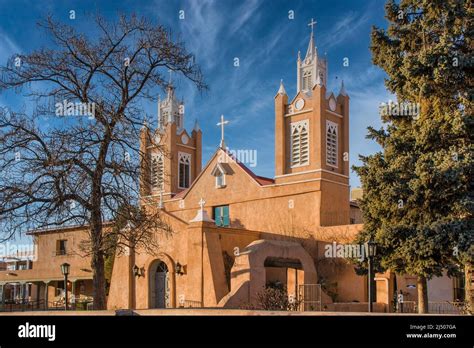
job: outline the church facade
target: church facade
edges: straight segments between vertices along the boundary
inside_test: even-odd
[[[258,306],[260,293],[270,284],[284,285],[290,299],[317,304],[321,309],[338,310],[336,303],[352,304],[347,310],[365,310],[368,296],[367,277],[357,275],[352,264],[335,251],[338,245],[350,244],[363,226],[357,202],[350,200],[349,171],[349,99],[343,81],[337,95],[327,89],[328,62],[317,53],[314,36],[312,31],[306,54],[297,56],[297,94],[292,98],[288,97],[282,81],[275,97],[275,177],[269,178],[256,175],[229,152],[224,139],[225,119],[221,117],[222,137],[219,145],[207,164],[202,169],[202,133],[197,122],[190,133],[184,127],[183,102],[177,100],[171,85],[168,89],[166,98],[158,104],[158,127],[155,131],[144,126],[141,135],[141,149],[151,165],[142,167],[141,190],[141,203],[152,211],[160,209],[161,215],[174,231],[171,236],[158,235],[160,248],[154,255],[138,250],[116,257],[108,302],[108,308],[161,308],[194,307],[243,308]],[[415,277],[396,277],[388,272],[375,276],[376,310],[390,312],[397,286],[406,294],[405,300],[416,300]],[[435,280],[436,286],[429,286],[431,300],[453,299],[453,281],[446,277]],[[303,308],[315,308],[303,303]]]
[[[169,84],[166,97],[158,102],[158,126],[155,130],[144,124],[140,136],[140,148],[146,159],[141,162],[140,202],[150,212],[159,211],[161,218],[173,229],[171,234],[157,233],[159,249],[152,253],[141,250],[132,250],[115,256],[107,304],[108,309],[136,309],[189,307],[246,308],[258,306],[259,296],[267,285],[278,284],[285,288],[289,298],[301,301],[304,309],[348,310],[365,311],[367,307],[367,277],[357,275],[353,265],[337,252],[338,246],[350,244],[363,227],[357,202],[351,200],[349,181],[349,134],[350,100],[343,83],[336,95],[327,89],[328,62],[317,53],[314,36],[311,31],[306,55],[297,55],[296,96],[289,98],[282,82],[274,98],[275,112],[275,177],[269,178],[254,174],[228,150],[224,136],[225,118],[221,118],[222,135],[220,143],[206,165],[202,167],[202,132],[197,122],[190,132],[184,128],[184,103],[177,98],[173,87]],[[39,246],[40,257],[33,269],[16,272],[14,281],[8,273],[0,272],[0,284],[4,301],[6,285],[15,283],[29,285],[21,292],[51,301],[61,285],[60,263],[69,262],[71,266],[72,293],[77,296],[91,296],[91,275],[88,261],[66,251],[66,246],[74,248],[87,233],[85,227],[30,232]],[[393,296],[397,288],[404,291],[406,300],[416,301],[416,278],[408,276],[395,278],[392,273],[376,274],[376,311],[391,312]],[[453,280],[443,277],[429,283],[429,301],[451,301],[455,297]]]
[[[337,276],[330,270],[336,262],[319,262],[324,257],[325,243],[334,241],[349,242],[361,228],[356,204],[350,202],[349,171],[349,98],[343,84],[337,95],[327,90],[327,62],[318,54],[312,32],[305,56],[297,55],[297,94],[290,100],[282,82],[275,96],[275,178],[267,178],[256,175],[229,152],[223,137],[214,154],[204,168],[201,168],[202,134],[198,124],[189,132],[183,128],[182,102],[178,101],[170,85],[165,99],[159,102],[158,127],[155,131],[144,126],[141,136],[141,148],[149,160],[150,165],[142,171],[142,203],[150,209],[162,209],[161,214],[174,230],[172,236],[161,236],[158,256],[137,251],[131,255],[118,256],[115,262],[108,307],[158,308],[185,305],[232,308],[254,303],[266,284],[276,282],[284,284],[290,296],[296,297],[306,287],[324,282],[328,284],[346,282],[352,286],[337,289],[337,297],[344,301],[366,301],[365,278],[356,275],[351,265],[338,264]],[[123,279],[132,264],[146,271],[144,276],[136,277],[128,272],[129,280]],[[132,291],[126,295],[121,284],[134,283]],[[322,291],[325,302],[331,302],[331,298]],[[327,263],[327,270],[317,263]]]

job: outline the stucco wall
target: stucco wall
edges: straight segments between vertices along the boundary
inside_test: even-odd
[[[65,277],[61,274],[60,265],[66,262],[70,264],[70,270],[69,279],[88,279],[92,278],[90,259],[80,247],[80,243],[88,238],[87,231],[83,228],[75,228],[73,229],[65,229],[39,233],[34,236],[34,242],[37,247],[38,258],[33,263],[33,268],[30,270],[21,270],[9,272],[5,271],[0,271],[0,281],[7,281],[22,280],[26,281],[47,280],[61,280]],[[67,255],[56,255],[56,241],[62,239],[67,240]],[[6,274],[13,273],[18,275],[13,277]]]

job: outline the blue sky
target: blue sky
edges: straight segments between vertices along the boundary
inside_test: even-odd
[[[68,23],[87,33],[90,20],[87,14],[98,12],[112,21],[121,12],[143,15],[170,28],[175,36],[184,40],[188,50],[194,53],[210,90],[200,94],[191,83],[174,76],[178,96],[184,99],[186,107],[185,126],[190,130],[197,117],[203,132],[203,160],[205,164],[219,144],[220,130],[216,125],[222,113],[230,122],[226,129],[226,143],[232,149],[246,149],[257,150],[258,162],[254,170],[257,174],[272,177],[274,173],[274,98],[282,78],[290,100],[294,97],[296,90],[296,61],[298,49],[305,55],[311,29],[307,25],[312,17],[318,22],[314,32],[319,54],[327,53],[329,64],[329,89],[337,93],[343,78],[350,98],[350,165],[358,163],[358,154],[368,154],[378,150],[377,144],[365,139],[367,125],[380,126],[378,107],[380,103],[389,99],[391,95],[384,89],[384,72],[372,65],[369,48],[371,26],[385,27],[384,1],[290,0],[224,0],[86,1],[42,1],[0,0],[0,64],[5,64],[8,57],[19,52],[26,53],[50,43],[35,23],[46,15],[51,14],[57,19]],[[28,108],[28,100],[11,92],[0,94],[0,104],[15,108]],[[156,118],[156,106],[150,103],[143,105],[144,112]],[[351,186],[359,186],[359,179],[351,172]],[[76,20],[69,20],[69,10],[76,11]],[[349,67],[342,66],[344,57],[349,58]],[[179,19],[179,10],[184,10],[185,19]],[[234,67],[234,58],[239,58],[240,66]],[[289,10],[294,11],[294,19],[289,19]]]

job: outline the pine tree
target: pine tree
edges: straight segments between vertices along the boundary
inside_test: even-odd
[[[387,30],[373,27],[371,49],[374,63],[386,72],[386,88],[397,96],[397,102],[420,107],[418,112],[412,112],[411,116],[400,116],[388,112],[381,116],[385,126],[378,130],[369,127],[368,138],[376,141],[382,147],[382,151],[367,157],[361,156],[362,166],[354,168],[361,178],[364,194],[361,206],[364,218],[364,231],[359,237],[359,242],[371,238],[378,243],[380,255],[378,259],[380,267],[399,273],[417,275],[419,313],[428,311],[427,280],[446,271],[451,275],[463,268],[466,275],[470,276],[470,266],[473,262],[473,214],[474,208],[473,177],[473,108],[472,95],[473,89],[472,42],[473,29],[472,24],[473,10],[468,1],[456,0],[432,1],[403,0],[398,3],[390,0],[386,5],[386,17],[390,23]],[[466,285],[466,301],[472,301],[469,287]]]

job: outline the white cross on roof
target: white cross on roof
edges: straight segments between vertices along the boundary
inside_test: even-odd
[[[206,202],[202,199],[204,198],[201,198],[199,202],[198,202],[201,209],[202,210]]]
[[[221,126],[221,139],[220,146],[221,148],[225,148],[224,135],[224,128],[225,124],[228,124],[229,122],[228,120],[224,120],[224,115],[221,115],[221,120],[218,124],[217,122],[217,126]]]

